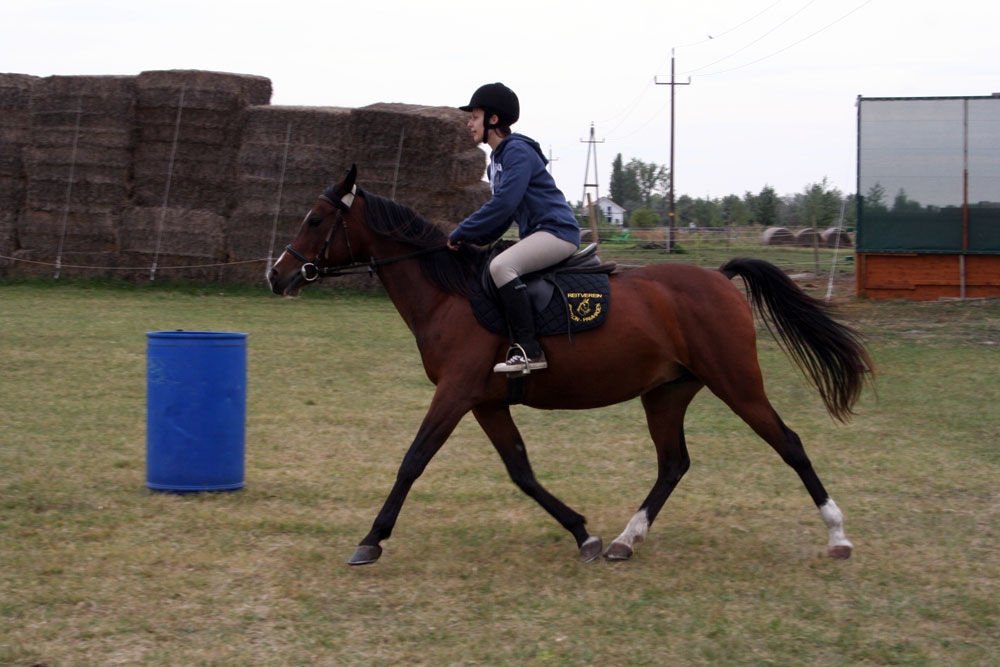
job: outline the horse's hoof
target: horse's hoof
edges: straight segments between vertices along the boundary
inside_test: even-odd
[[[347,564],[351,565],[361,565],[373,563],[377,561],[381,555],[383,549],[378,545],[359,545]]]
[[[827,553],[828,557],[838,560],[845,560],[849,559],[852,553],[852,547],[847,545],[836,545],[829,547]]]
[[[578,558],[581,562],[591,562],[597,559],[601,554],[603,547],[602,540],[596,536],[590,536],[581,546]]]
[[[621,561],[630,559],[633,554],[633,549],[628,545],[618,542],[613,542],[604,554],[604,557],[609,560],[614,560]]]

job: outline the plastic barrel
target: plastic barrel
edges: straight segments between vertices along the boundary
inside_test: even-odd
[[[175,492],[222,491],[238,489],[244,487],[244,469],[247,369],[247,333],[192,331],[147,332],[147,487],[155,491]]]

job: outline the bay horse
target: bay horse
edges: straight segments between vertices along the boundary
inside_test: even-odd
[[[854,547],[844,533],[842,512],[821,483],[796,433],[785,425],[767,398],[757,357],[754,310],[761,316],[789,356],[815,386],[830,415],[845,422],[873,369],[859,333],[832,318],[825,304],[804,293],[779,268],[758,259],[732,259],[716,270],[677,264],[655,264],[610,275],[610,310],[603,325],[588,332],[542,338],[549,369],[523,377],[523,404],[544,410],[598,408],[640,397],[656,452],[657,476],[654,485],[621,534],[604,550],[600,538],[588,532],[585,518],[544,489],[533,473],[522,437],[511,416],[507,377],[492,370],[505,356],[509,340],[486,329],[475,318],[467,293],[486,260],[483,249],[463,245],[458,252],[445,249],[446,233],[409,208],[356,187],[357,168],[353,165],[345,179],[329,187],[307,214],[297,234],[266,275],[271,290],[278,295],[296,295],[303,286],[322,277],[372,271],[378,275],[388,295],[415,338],[426,375],[436,387],[430,406],[399,468],[395,482],[371,528],[348,561],[352,565],[374,563],[382,554],[381,541],[389,538],[408,492],[465,414],[471,411],[501,458],[512,480],[574,536],[581,561],[629,559],[690,464],[683,426],[685,411],[696,394],[706,386],[765,440],[798,475],[818,508],[828,531],[828,556],[847,559]],[[739,275],[746,285],[746,295],[730,280]]]

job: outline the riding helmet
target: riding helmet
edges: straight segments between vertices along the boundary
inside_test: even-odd
[[[512,125],[519,119],[519,100],[515,93],[502,83],[497,82],[483,85],[474,92],[468,105],[458,108],[463,111],[470,111],[475,108],[481,108],[497,115],[501,125]]]

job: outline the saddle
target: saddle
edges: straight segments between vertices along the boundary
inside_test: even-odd
[[[591,244],[563,261],[540,271],[520,276],[526,286],[535,314],[536,335],[540,337],[581,332],[598,327],[604,322],[610,306],[610,286],[609,275],[617,268],[614,262],[603,263],[597,255],[597,244]],[[496,290],[488,269],[490,261],[486,261],[478,281],[471,291],[470,300],[475,316],[482,326],[493,333],[508,335],[508,327],[505,316],[497,298]],[[493,250],[490,260],[507,245]]]

